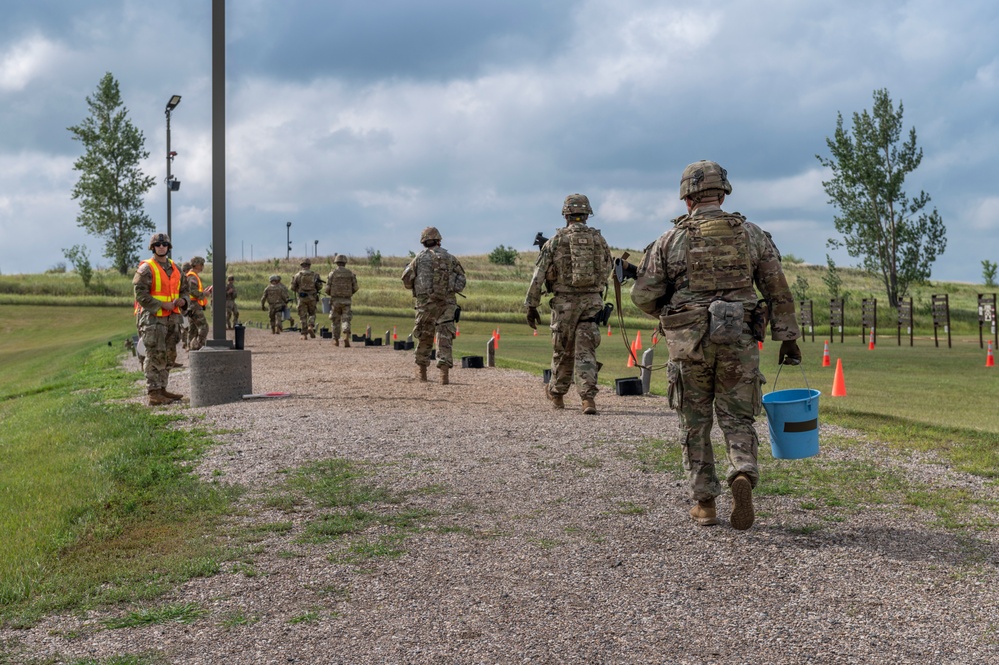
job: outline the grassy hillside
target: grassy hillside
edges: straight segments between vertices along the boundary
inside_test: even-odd
[[[25,275],[0,275],[0,304],[24,304],[106,306],[131,306],[131,277],[104,271],[96,273],[89,289],[85,289],[78,275],[72,272]],[[469,279],[465,300],[461,301],[467,320],[513,322],[522,319],[524,298],[538,252],[521,252],[514,267],[492,264],[486,255],[460,256]],[[360,289],[354,300],[356,312],[374,314],[407,313],[412,305],[411,295],[401,286],[400,277],[409,257],[382,257],[379,267],[369,265],[368,257],[350,257],[349,267],[357,273]],[[948,294],[950,300],[952,333],[978,335],[977,293],[991,292],[982,285],[932,281],[912,288],[916,335],[932,336],[931,295]],[[889,308],[880,283],[874,275],[855,269],[840,267],[839,271],[846,300],[846,334],[860,334],[860,304],[863,298],[877,298],[879,302],[879,334],[889,335],[896,331],[896,316]],[[254,310],[271,274],[280,274],[287,285],[298,268],[299,259],[229,263],[229,270],[236,278],[241,309]],[[828,290],[823,281],[827,268],[794,262],[790,258],[784,266],[790,285],[800,277],[808,282],[807,297],[812,300],[817,335],[829,334]],[[648,319],[632,306],[625,292],[624,313],[632,326],[646,325]],[[313,269],[325,276],[334,267],[331,256],[314,258]],[[202,276],[206,283],[213,281],[209,264]],[[637,261],[642,251],[631,249],[632,259]],[[623,250],[614,250],[615,257]]]

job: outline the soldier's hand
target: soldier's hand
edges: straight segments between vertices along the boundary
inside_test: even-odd
[[[638,275],[638,267],[624,259],[620,259],[622,268],[623,276],[626,279],[637,279]]]
[[[266,305],[262,305],[261,309],[263,310],[261,311],[267,311],[267,307]]]
[[[802,359],[801,352],[795,340],[786,340],[781,343],[778,360],[779,364],[799,365]]]
[[[529,306],[526,319],[529,326],[536,330],[537,326],[541,322],[541,318],[537,308]]]

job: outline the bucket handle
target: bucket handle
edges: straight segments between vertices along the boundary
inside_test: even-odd
[[[772,386],[771,393],[776,391],[777,382],[778,382],[781,370],[784,365],[783,363],[778,365],[778,371],[774,379],[773,388]],[[805,374],[803,365],[800,362],[798,365],[801,370],[806,385],[806,389],[811,390],[807,380],[807,375]]]

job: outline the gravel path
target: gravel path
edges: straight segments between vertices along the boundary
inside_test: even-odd
[[[857,511],[802,508],[802,498],[757,496],[758,521],[751,530],[739,533],[726,524],[702,528],[689,521],[685,482],[678,474],[644,472],[634,451],[654,437],[675,443],[676,418],[661,398],[598,394],[598,417],[581,416],[577,397],[561,413],[550,410],[539,377],[511,370],[455,368],[450,386],[415,381],[411,354],[378,347],[333,348],[330,342],[248,329],[255,391],[289,391],[293,397],[204,408],[166,407],[192,416],[193,424],[224,431],[197,471],[209,482],[238,483],[248,488],[231,532],[247,534],[249,527],[291,522],[291,529],[258,529],[252,563],[225,562],[220,575],[192,580],[155,604],[196,603],[208,613],[193,623],[97,631],[100,620],[124,611],[48,618],[29,631],[0,631],[0,639],[19,643],[22,657],[98,658],[153,650],[169,663],[939,663],[999,663],[999,539],[994,532],[947,530],[932,525],[933,516],[911,508],[881,504]],[[381,506],[385,511],[433,511],[397,545],[404,554],[345,564],[342,557],[357,535],[317,545],[299,541],[307,524],[333,511],[306,503],[281,510],[266,507],[289,477],[289,469],[331,457],[372,464],[370,481],[405,497],[401,505]],[[915,479],[999,499],[998,487],[927,461],[898,457],[870,445],[823,449],[823,460],[855,459],[896,469]],[[188,371],[175,372],[170,388],[187,393]],[[371,542],[393,530],[375,525],[362,535]],[[728,518],[728,496],[719,499],[719,515]],[[230,625],[233,617],[247,617],[247,625]]]

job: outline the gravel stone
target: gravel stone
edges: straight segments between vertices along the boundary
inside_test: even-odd
[[[248,489],[230,520],[232,533],[257,525],[291,522],[288,531],[258,530],[251,575],[244,560],[223,562],[220,575],[193,579],[148,606],[196,602],[207,614],[191,624],[165,624],[118,630],[100,629],[100,622],[129,608],[50,616],[29,630],[0,630],[0,644],[26,660],[100,658],[153,651],[166,662],[231,665],[277,663],[999,663],[998,549],[995,531],[943,530],[931,514],[909,506],[877,504],[853,512],[803,508],[797,497],[755,496],[757,522],[745,533],[729,527],[730,495],[718,498],[720,526],[699,527],[689,519],[686,480],[678,474],[643,472],[635,456],[636,446],[655,438],[677,446],[677,419],[660,396],[618,397],[604,387],[597,397],[598,416],[583,416],[574,392],[566,396],[566,410],[554,411],[544,397],[541,378],[518,370],[453,368],[448,386],[415,380],[412,354],[381,347],[333,347],[328,341],[247,328],[255,392],[288,391],[292,396],[195,409],[185,404],[162,408],[190,417],[182,424],[220,432],[196,472],[207,482],[236,483]],[[398,545],[404,554],[351,564],[339,558],[351,537],[319,545],[299,542],[306,524],[334,510],[305,503],[288,512],[265,507],[265,499],[285,484],[291,469],[330,457],[370,464],[372,482],[406,498],[392,509],[423,509],[434,513]],[[822,449],[823,460],[857,460],[894,470],[919,482],[999,499],[997,483],[951,470],[928,455],[903,455],[847,430],[823,425],[821,434],[858,438],[866,444]],[[171,374],[170,390],[189,394],[187,367]],[[248,625],[225,626],[236,612],[252,619]],[[997,521],[994,506],[976,507],[984,519]],[[364,533],[369,539],[391,532],[381,524]],[[768,445],[765,420],[759,420],[762,445]]]

